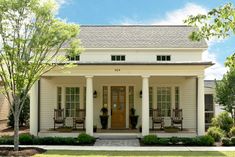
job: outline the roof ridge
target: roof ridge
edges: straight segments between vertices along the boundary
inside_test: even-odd
[[[151,25],[141,24],[127,25],[110,25],[104,24],[106,25],[99,24],[101,25],[97,24],[93,25],[87,24],[88,25],[84,24],[86,25],[79,25],[82,27],[191,27],[193,26],[183,25]]]

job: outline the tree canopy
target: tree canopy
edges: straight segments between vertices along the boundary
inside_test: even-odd
[[[30,89],[37,80],[46,72],[52,69],[59,62],[64,61],[64,57],[57,57],[64,44],[69,45],[67,53],[70,55],[74,55],[80,52],[80,42],[76,39],[79,32],[79,26],[76,24],[67,23],[55,17],[56,2],[53,0],[0,0],[0,41],[1,45],[0,60],[0,76],[3,83],[4,90],[2,92],[8,99],[15,121],[15,138],[14,142],[15,146],[15,150],[18,150],[18,130],[19,116]]]

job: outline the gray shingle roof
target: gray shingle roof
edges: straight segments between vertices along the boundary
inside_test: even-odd
[[[82,44],[84,48],[207,48],[207,44],[206,44],[205,40],[199,41],[201,42],[191,41],[189,38],[190,33],[196,28],[182,25],[164,25],[166,26],[160,25],[126,25],[128,26],[122,25],[81,25],[81,31],[79,35],[79,39],[81,39]]]

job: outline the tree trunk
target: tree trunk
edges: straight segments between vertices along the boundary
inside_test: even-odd
[[[18,112],[18,111],[15,112],[14,121],[14,151],[19,151],[19,116],[17,115],[19,115]]]

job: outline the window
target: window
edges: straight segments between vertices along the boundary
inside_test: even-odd
[[[65,91],[66,90],[65,96],[66,98],[65,102],[66,106],[65,105],[66,111],[66,117],[74,117],[76,112],[77,111],[75,110],[80,108],[80,94],[79,87],[66,87]]]
[[[208,129],[208,128],[211,124],[211,121],[214,116],[214,107],[213,98],[213,94],[205,94],[205,128]]]
[[[153,112],[153,88],[151,87],[149,87],[149,116],[151,117],[153,113],[152,110]]]
[[[161,110],[161,115],[165,117],[170,117],[171,113],[171,87],[157,87],[157,108]]]
[[[68,60],[71,61],[79,61],[80,59],[80,55],[72,56],[67,55]]]
[[[125,61],[125,55],[112,55],[111,57],[111,61]]]
[[[83,90],[83,99],[84,109],[86,109],[86,87],[84,87]]]
[[[175,87],[175,109],[179,109],[180,98],[179,91],[179,87]]]
[[[157,55],[156,58],[157,61],[171,61],[171,56],[169,55]]]
[[[103,107],[107,107],[108,105],[108,86],[103,86]]]
[[[129,86],[129,106],[130,110],[132,108],[134,108],[134,86]]]
[[[60,109],[62,108],[62,88],[61,87],[57,87],[57,108]]]

